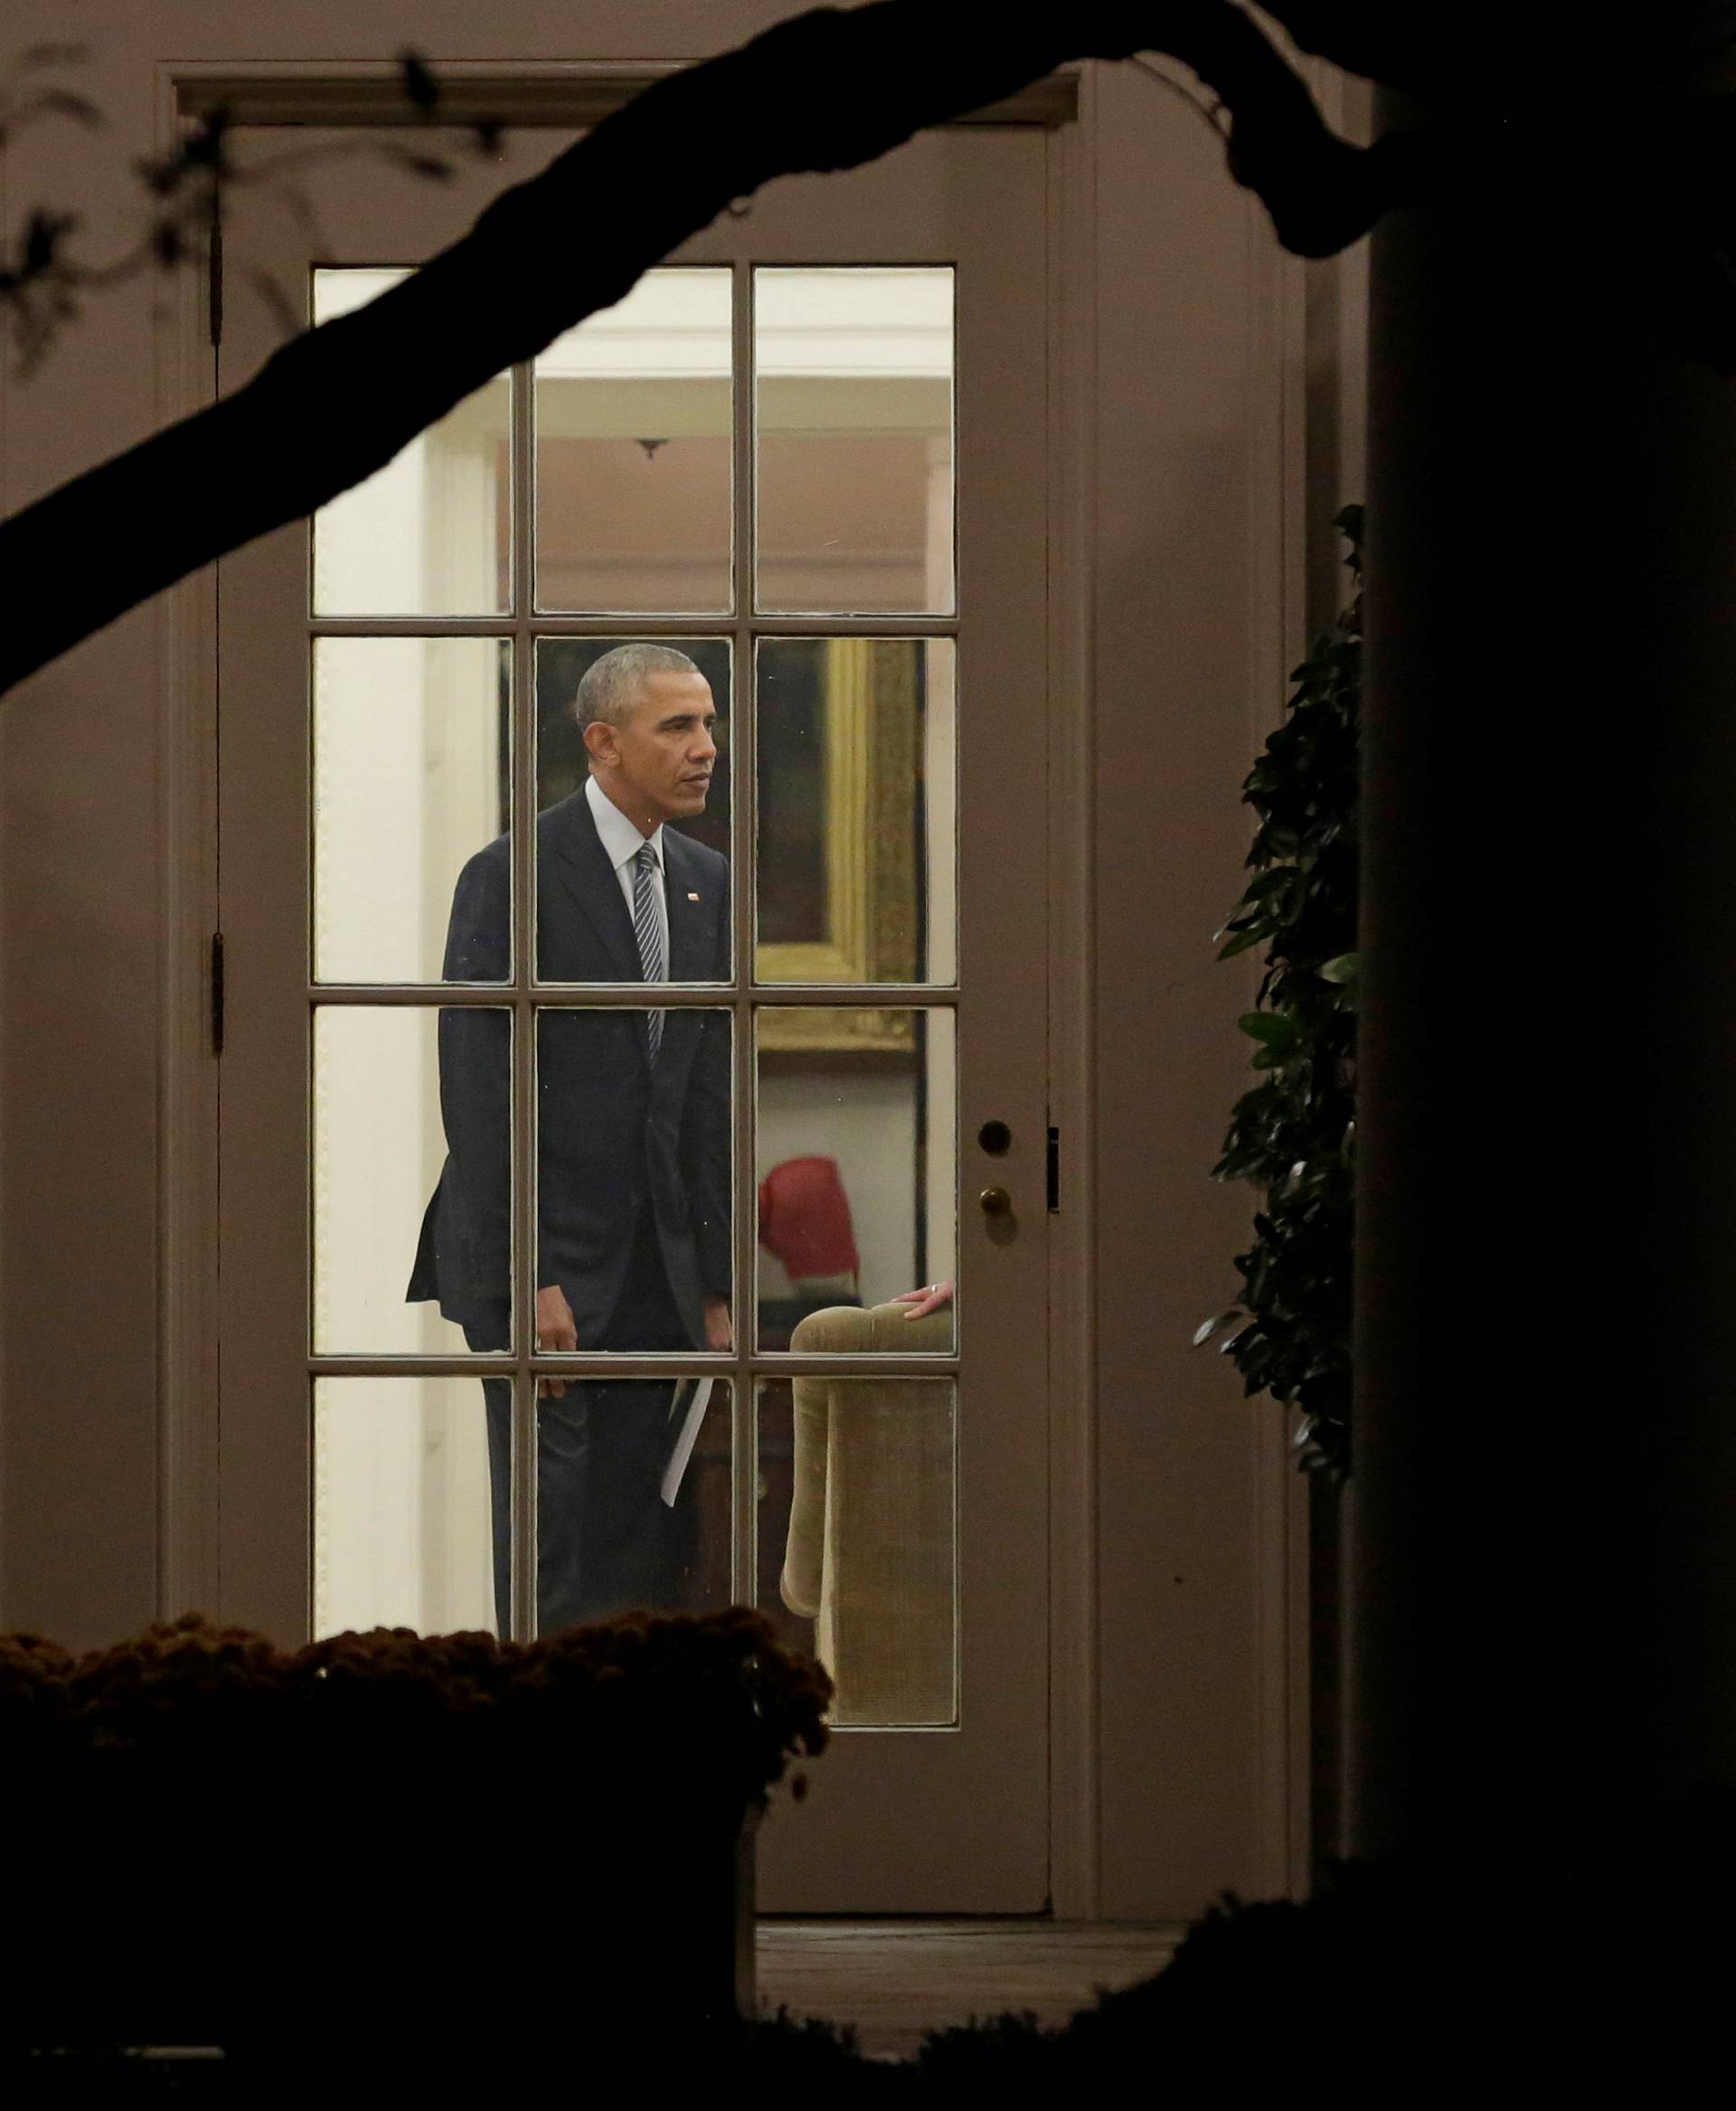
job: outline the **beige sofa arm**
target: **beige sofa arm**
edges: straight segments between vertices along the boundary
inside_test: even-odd
[[[835,1499],[829,1488],[835,1393],[841,1382],[823,1374],[793,1379],[793,1440],[791,1509],[779,1588],[785,1605],[800,1617],[818,1620],[822,1631],[816,1641],[824,1657],[835,1645],[832,1599],[837,1550],[831,1542],[835,1528]],[[892,1302],[870,1308],[828,1307],[804,1317],[791,1334],[791,1352],[805,1355],[943,1354],[951,1351],[955,1338],[954,1312],[948,1307],[913,1321],[906,1316],[908,1307]]]

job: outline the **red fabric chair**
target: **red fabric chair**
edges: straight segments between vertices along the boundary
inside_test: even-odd
[[[797,1296],[855,1296],[860,1267],[848,1201],[835,1159],[822,1155],[804,1155],[785,1160],[768,1172],[759,1188],[759,1236],[760,1244],[781,1263]]]

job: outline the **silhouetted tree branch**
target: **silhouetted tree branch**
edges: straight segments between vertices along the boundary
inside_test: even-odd
[[[1413,92],[1424,87],[1437,71],[1429,64],[1429,45],[1457,40],[1479,54],[1487,54],[1495,47],[1495,33],[1480,24],[1467,31],[1464,8],[1427,8],[1387,0],[1260,0],[1264,12],[1280,24],[1300,51],[1326,60],[1348,72]]]
[[[304,220],[310,210],[295,180],[303,169],[348,156],[372,159],[431,180],[448,180],[456,172],[456,153],[495,156],[503,127],[491,118],[444,128],[445,137],[411,143],[375,131],[358,132],[340,144],[295,145],[240,163],[231,150],[229,110],[216,106],[188,125],[173,150],[134,164],[145,201],[145,224],[132,243],[94,258],[81,250],[80,216],[40,203],[24,213],[15,243],[0,237],[0,338],[10,338],[19,374],[26,376],[83,312],[84,297],[108,289],[148,269],[169,272],[184,264],[207,267],[219,225],[233,209],[233,193],[245,190],[277,194]],[[104,116],[90,99],[53,81],[52,71],[78,68],[90,57],[81,45],[47,44],[24,50],[0,80],[0,147],[44,119],[63,119],[93,132],[104,128]],[[438,83],[416,53],[407,52],[400,58],[404,92],[411,111],[431,127],[439,124]],[[278,316],[288,336],[303,325],[288,293],[265,272],[243,269],[242,274]]]
[[[618,301],[646,271],[737,201],[779,175],[857,167],[934,126],[1000,100],[1071,60],[1154,52],[1184,61],[1222,101],[1231,175],[1260,197],[1281,243],[1300,255],[1327,255],[1355,240],[1417,184],[1419,142],[1401,135],[1359,149],[1328,130],[1302,82],[1250,15],[1228,0],[1082,5],[1049,15],[1004,15],[986,37],[979,21],[937,11],[929,0],[879,0],[862,8],[810,12],[649,88],[530,181],[502,193],[465,236],[373,304],[288,342],[245,388],[49,494],[0,526],[0,566],[11,612],[0,646],[0,693],[129,608],[215,558],[313,510],[374,472],[416,435],[508,364],[530,358],[582,318]],[[575,270],[551,270],[550,258],[571,250],[576,228],[589,246]]]

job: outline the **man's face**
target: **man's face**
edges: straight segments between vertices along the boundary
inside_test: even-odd
[[[638,699],[619,726],[598,721],[586,730],[586,743],[593,758],[609,774],[605,788],[629,816],[646,828],[703,812],[718,753],[713,736],[716,714],[709,684],[698,672],[660,671],[644,677]]]

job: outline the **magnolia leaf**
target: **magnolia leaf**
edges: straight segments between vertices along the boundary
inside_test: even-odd
[[[388,149],[400,165],[422,177],[436,181],[449,181],[455,174],[453,165],[442,156],[420,152],[410,148],[401,146]]]
[[[63,240],[78,224],[73,215],[56,213],[40,207],[32,211],[27,221],[22,243],[21,271],[25,276],[39,276],[52,268],[58,260]]]
[[[1337,956],[1323,964],[1316,971],[1321,979],[1335,985],[1347,984],[1354,980],[1357,973],[1358,955],[1353,951]]]
[[[406,48],[400,54],[401,77],[406,95],[414,108],[425,114],[431,114],[439,106],[440,92],[439,83],[428,65],[414,50]]]
[[[208,108],[196,122],[181,145],[180,158],[186,165],[225,174],[226,142],[231,123],[231,113],[227,106],[219,104]]]
[[[85,97],[63,90],[48,90],[29,99],[14,115],[24,118],[39,110],[65,117],[90,129],[102,129],[105,121],[99,109]]]
[[[1237,1023],[1240,1030],[1258,1041],[1268,1042],[1281,1039],[1290,1028],[1288,1023],[1276,1013],[1253,1012],[1240,1015]]]

